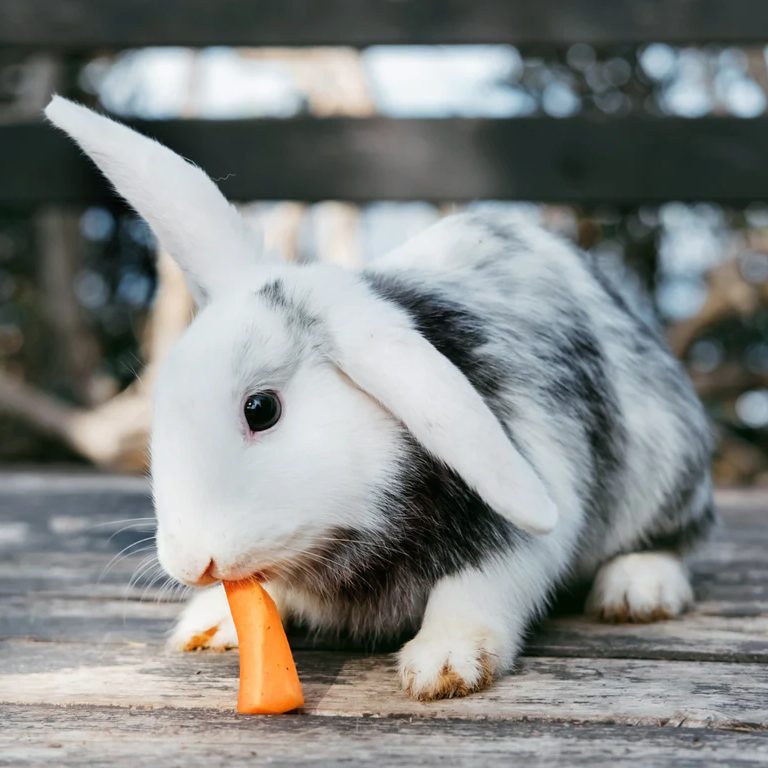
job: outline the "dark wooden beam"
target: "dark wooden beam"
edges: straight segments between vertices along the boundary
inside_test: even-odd
[[[768,9],[764,0],[531,0],[4,0],[0,4],[0,45],[33,48],[82,49],[114,49],[152,45],[336,45],[465,43],[562,44],[583,41],[606,46],[615,43],[664,41],[684,44],[712,41],[725,43],[762,42],[768,39]]]
[[[673,200],[709,200],[736,203],[768,199],[768,119],[709,118],[693,120],[673,118],[630,117],[617,119],[580,117],[572,118],[401,120],[370,118],[212,121],[180,120],[134,124],[206,169],[232,199],[454,200],[491,199],[631,203]],[[63,135],[46,124],[0,125],[0,205],[29,207],[48,202],[84,204],[110,200],[108,187],[76,147]]]

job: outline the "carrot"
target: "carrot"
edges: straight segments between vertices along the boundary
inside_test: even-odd
[[[224,585],[230,609],[237,631],[240,653],[240,682],[237,711],[244,714],[279,714],[301,707],[304,702],[301,686],[288,642],[275,604],[269,595],[258,583],[250,581],[224,581]]]

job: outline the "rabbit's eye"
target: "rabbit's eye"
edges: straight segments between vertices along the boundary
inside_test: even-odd
[[[281,404],[276,394],[272,392],[266,391],[253,394],[248,397],[244,404],[244,413],[249,429],[253,432],[257,432],[266,430],[273,426],[279,419],[281,414]]]

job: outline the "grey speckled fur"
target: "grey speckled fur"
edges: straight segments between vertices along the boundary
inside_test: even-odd
[[[535,454],[533,441],[546,440],[545,462],[567,467],[576,501],[585,519],[564,568],[556,568],[546,594],[565,584],[590,579],[598,566],[616,554],[660,548],[683,552],[705,535],[714,521],[709,470],[711,439],[706,416],[681,365],[674,359],[653,322],[638,311],[633,297],[601,272],[593,259],[532,226],[495,216],[462,215],[443,223],[476,235],[482,255],[445,270],[384,264],[366,272],[364,278],[378,296],[406,310],[423,336],[463,371],[504,425],[509,436],[546,477],[547,468]],[[327,603],[337,628],[358,636],[399,634],[417,627],[431,586],[440,578],[504,552],[527,546],[531,538],[495,514],[455,475],[431,457],[404,433],[403,459],[392,472],[397,481],[378,490],[382,515],[390,522],[384,538],[350,530],[338,531],[339,544],[321,548],[330,564],[295,585]]]

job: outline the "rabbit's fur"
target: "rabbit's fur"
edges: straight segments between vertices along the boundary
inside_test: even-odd
[[[679,555],[706,534],[714,519],[709,472],[710,436],[707,421],[689,382],[645,313],[588,257],[538,228],[508,216],[463,214],[446,218],[361,273],[320,265],[298,267],[270,261],[206,176],[158,144],[58,98],[48,109],[50,119],[74,137],[143,216],[185,271],[201,311],[163,364],[157,383],[151,455],[160,559],[171,575],[188,584],[263,575],[285,616],[320,629],[373,640],[415,634],[399,653],[402,686],[418,699],[461,695],[484,686],[511,667],[527,629],[558,587],[595,578],[587,607],[603,619],[646,620],[679,614],[693,597]],[[237,643],[221,589],[217,585],[191,600],[171,639],[176,647],[226,647]],[[277,390],[284,408],[280,421],[268,432],[250,434],[242,418],[243,401],[252,391]]]

